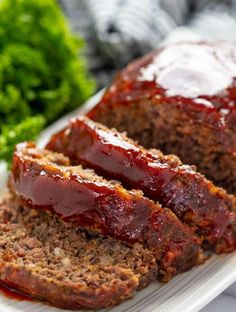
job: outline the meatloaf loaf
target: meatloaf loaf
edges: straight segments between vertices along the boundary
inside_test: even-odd
[[[192,231],[177,218],[169,209],[161,207],[142,195],[141,191],[128,191],[115,181],[108,181],[98,176],[91,170],[86,170],[79,166],[70,166],[69,159],[60,154],[54,153],[50,151],[37,149],[31,142],[18,145],[14,154],[10,187],[12,191],[24,205],[40,210],[46,210],[55,214],[64,220],[72,222],[79,227],[88,228],[130,243],[140,242],[154,253],[160,267],[160,274],[165,281],[176,273],[186,271],[201,261],[200,240],[193,235]]]
[[[156,277],[158,268],[154,257],[151,252],[137,243],[131,246],[117,240],[79,229],[72,224],[63,222],[60,218],[38,210],[29,209],[21,206],[13,196],[8,196],[0,202],[0,283],[9,286],[35,298],[48,302],[55,306],[66,309],[99,308],[113,306],[130,297],[139,289],[145,286]]]
[[[121,131],[126,131],[129,137],[133,138],[146,147],[160,148],[164,153],[172,153],[178,155],[183,162],[196,165],[200,171],[219,185],[224,187],[230,192],[236,194],[236,78],[236,43],[176,43],[162,48],[132,63],[119,73],[97,106],[88,113],[89,117],[110,127],[115,127]]]
[[[126,187],[138,189],[142,190],[146,196],[158,201],[164,206],[170,208],[179,218],[190,226],[196,229],[196,233],[215,248],[216,252],[230,252],[236,249],[236,204],[235,197],[227,194],[224,190],[215,186],[203,176],[195,171],[193,167],[183,165],[177,157],[173,155],[164,156],[159,150],[146,150],[122,134],[113,129],[113,131],[85,117],[80,117],[72,120],[66,128],[53,136],[47,146],[48,149],[66,154],[74,163],[80,163],[84,166],[94,169],[108,178],[117,179],[121,181]]]

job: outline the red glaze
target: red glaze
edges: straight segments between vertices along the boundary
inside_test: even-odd
[[[236,44],[228,43],[209,44],[205,43],[178,43],[160,49],[132,63],[118,75],[114,82],[107,91],[99,104],[89,112],[88,116],[93,119],[96,115],[97,111],[102,110],[104,105],[110,105],[113,109],[117,105],[127,105],[134,102],[147,99],[155,103],[160,104],[164,103],[177,105],[189,115],[193,120],[206,126],[218,130],[225,151],[232,153],[236,153],[236,137],[230,139],[228,134],[226,134],[227,129],[236,130]]]
[[[189,166],[179,164],[176,160],[172,160],[145,150],[130,140],[123,136],[118,132],[109,129],[84,117],[80,117],[71,121],[68,127],[57,134],[53,136],[46,148],[63,153],[75,162],[94,169],[109,178],[121,180],[125,186],[142,190],[146,196],[158,201],[163,205],[171,209],[179,217],[184,221],[198,229],[198,233],[204,236],[205,239],[212,243],[223,236],[226,229],[231,223],[236,221],[236,214],[229,212],[227,205],[233,205],[232,199],[223,191],[215,187],[212,183],[196,172]],[[232,245],[226,249],[234,250],[235,246],[235,242],[230,239],[226,240]]]
[[[13,164],[11,186],[12,190],[22,199],[25,204],[36,209],[46,209],[58,215],[66,221],[73,221],[78,226],[87,227],[131,243],[138,241],[148,245],[149,248],[153,248],[162,259],[162,267],[169,267],[175,263],[177,266],[181,263],[180,270],[184,270],[191,267],[198,261],[198,257],[200,242],[185,225],[180,222],[168,209],[163,209],[158,205],[136,192],[128,191],[118,184],[111,184],[102,179],[95,181],[81,173],[81,167],[76,167],[68,166],[68,160],[61,155],[58,162],[58,154],[41,150],[35,149],[33,144],[22,144],[18,146],[13,159]],[[49,154],[51,159],[56,158],[55,162],[46,159]]]
[[[0,280],[0,290],[1,294],[2,294],[10,299],[12,299],[22,301],[33,301],[33,298],[27,295],[26,295],[15,289],[14,289],[13,285],[12,287],[10,286],[5,285],[3,281],[2,283]]]

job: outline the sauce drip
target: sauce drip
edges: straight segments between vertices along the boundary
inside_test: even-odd
[[[33,298],[28,295],[24,294],[21,292],[17,290],[12,288],[12,287],[4,285],[1,281],[0,284],[0,293],[2,294],[6,297],[10,299],[12,299],[20,301],[33,301]]]

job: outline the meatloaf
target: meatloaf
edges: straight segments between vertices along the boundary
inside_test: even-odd
[[[154,257],[152,253],[137,243],[131,246],[117,240],[79,229],[72,224],[63,222],[60,218],[42,211],[26,208],[20,205],[13,196],[7,196],[0,202],[0,283],[9,286],[35,298],[48,302],[55,306],[66,309],[99,308],[113,306],[130,297],[139,289],[144,287],[156,277],[158,268]]]
[[[182,164],[178,158],[172,155],[164,156],[160,151],[154,150],[146,150],[124,135],[114,130],[109,129],[84,117],[80,117],[72,120],[66,128],[53,136],[47,146],[48,149],[63,153],[68,156],[75,163],[80,163],[84,166],[94,169],[108,178],[121,180],[125,187],[138,189],[142,190],[146,196],[158,201],[164,206],[170,208],[180,219],[196,229],[198,235],[203,237],[205,241],[212,245],[218,253],[223,252],[230,252],[234,250],[236,246],[236,228],[234,229],[236,222],[236,206],[235,197],[227,194],[224,190],[215,186],[203,176],[195,171],[192,167]]]
[[[65,221],[73,222],[76,226],[90,229],[116,238],[131,244],[139,242],[153,252],[160,267],[160,277],[167,281],[174,274],[188,270],[202,260],[200,245],[200,241],[185,224],[180,221],[169,209],[161,207],[142,195],[141,191],[128,191],[115,181],[108,181],[95,174],[92,170],[86,170],[79,166],[70,166],[69,159],[60,154],[54,153],[50,151],[37,149],[32,143],[23,143],[18,145],[14,154],[10,187],[12,191],[17,196],[19,201],[28,207],[48,211],[57,215]]]
[[[105,93],[100,103],[88,113],[89,117],[96,121],[102,122],[109,127],[115,127],[121,131],[126,131],[129,137],[133,138],[146,147],[160,148],[164,153],[172,153],[178,155],[183,162],[196,165],[199,170],[217,184],[224,187],[230,192],[236,194],[236,75],[236,43],[197,43],[177,43],[163,47],[144,57],[133,62],[120,72]]]

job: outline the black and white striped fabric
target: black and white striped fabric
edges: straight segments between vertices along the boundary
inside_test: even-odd
[[[226,39],[236,41],[236,0],[60,0],[71,21],[73,28],[84,36],[87,42],[87,48],[86,52],[89,60],[90,69],[97,78],[99,82],[99,87],[106,85],[110,80],[115,70],[124,66],[131,60],[155,48],[178,27],[183,26],[188,29],[199,35],[204,39]]]
[[[175,19],[171,16],[163,9],[161,7],[159,1],[147,0],[138,1],[136,0],[104,0],[100,1],[94,0],[86,0],[87,7],[94,32],[96,36],[96,40],[103,54],[118,66],[122,66],[130,60],[130,59],[143,54],[149,51],[158,45],[160,41],[168,35],[177,25]],[[176,20],[180,18],[180,16],[176,16]]]

